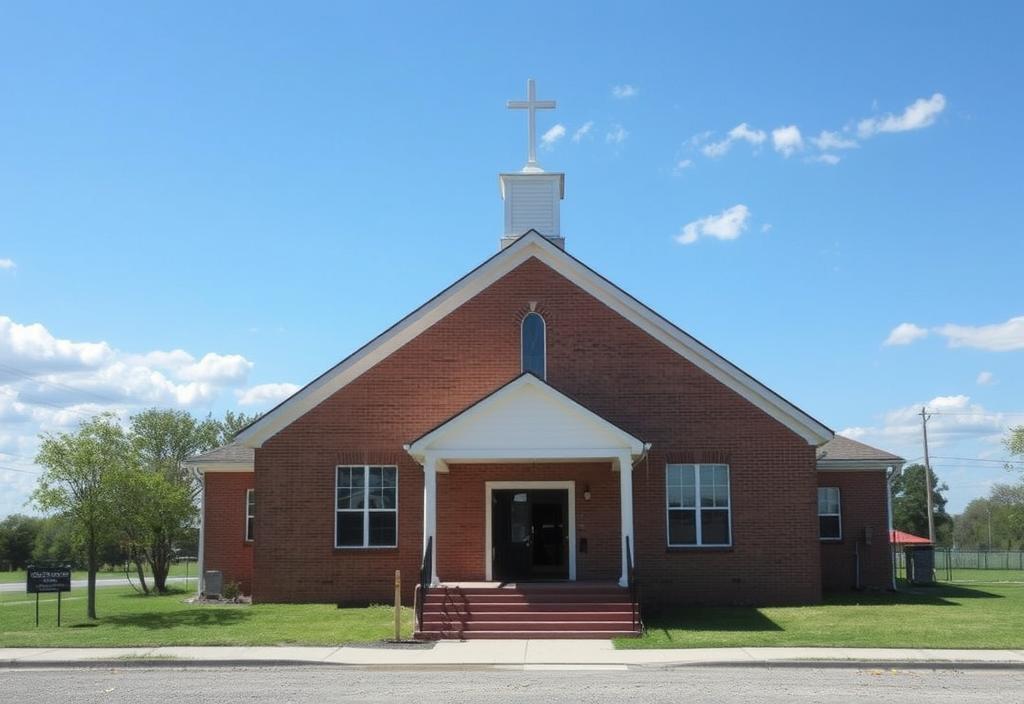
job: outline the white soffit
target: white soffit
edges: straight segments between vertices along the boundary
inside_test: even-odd
[[[614,457],[623,451],[637,457],[642,454],[644,446],[642,441],[571,399],[531,374],[524,374],[484,398],[412,443],[408,453],[419,459],[429,452],[441,457],[491,459],[531,457],[537,459],[568,456],[580,450],[598,450]]]
[[[809,444],[817,446],[834,437],[831,430],[719,355],[534,231],[530,231],[483,263],[406,317],[274,408],[238,434],[236,441],[248,447],[260,447],[264,442],[502,277],[532,257],[542,262],[734,391],[802,437]]]

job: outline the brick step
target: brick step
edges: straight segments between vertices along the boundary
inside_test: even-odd
[[[469,597],[455,594],[444,595],[433,593],[428,593],[424,601],[425,605],[452,603],[544,603],[549,604],[583,602],[593,603],[597,602],[608,603],[631,603],[630,595],[626,594],[571,594],[549,595],[528,595],[520,593],[474,595]]]
[[[484,631],[488,632],[501,631],[552,631],[556,630],[569,631],[590,631],[631,630],[633,625],[631,619],[611,621],[586,621],[582,622],[566,621],[533,622],[527,621],[507,622],[503,621],[437,622],[425,622],[424,630],[429,631],[434,630],[438,631],[453,630],[469,632]]]
[[[633,619],[633,613],[629,611],[601,612],[497,612],[475,613],[431,612],[425,610],[423,617],[424,623],[433,623],[441,621],[460,622],[480,622],[484,621],[505,622],[586,622],[609,621],[626,621],[631,623]]]
[[[514,586],[491,587],[451,586],[429,587],[428,590],[432,592],[445,590],[467,594],[519,593],[544,594],[597,593],[628,593],[627,589],[611,584],[578,585],[579,583],[548,585],[538,584],[526,584]]]
[[[637,637],[641,634],[633,629],[625,630],[592,631],[570,630],[528,631],[424,631],[415,633],[415,639],[426,640],[459,639],[461,640],[480,639],[606,639],[624,637]]]
[[[592,612],[633,611],[631,602],[619,603],[597,602],[549,603],[483,603],[473,602],[468,604],[448,603],[443,605],[435,604],[425,604],[423,612],[442,611],[457,613],[464,612],[475,613],[504,612],[535,613],[544,612],[563,612],[567,613]]]

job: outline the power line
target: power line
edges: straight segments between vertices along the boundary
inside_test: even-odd
[[[1005,417],[1019,417],[1024,418],[1024,413],[992,411],[990,412],[954,412],[928,411],[929,415],[954,416],[965,416],[988,417],[998,416]]]
[[[0,466],[0,470],[14,472],[22,473],[40,475],[44,473],[41,471],[20,469],[4,466]]]
[[[935,459],[960,461],[977,462],[992,463],[1007,464],[1021,464],[1024,460],[1000,459],[969,458],[961,457],[939,456],[931,455]]]
[[[122,403],[122,400],[117,400],[112,397],[83,389],[78,388],[59,382],[39,378],[28,371],[0,363],[0,372],[11,374],[33,382],[92,397],[105,402],[112,403]]]

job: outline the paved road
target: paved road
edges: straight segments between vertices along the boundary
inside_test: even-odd
[[[390,670],[375,668],[303,667],[214,669],[148,668],[53,670],[0,670],[0,689],[6,702],[66,702],[71,691],[77,704],[124,702],[128,704],[165,704],[170,701],[241,702],[256,704],[285,704],[289,702],[473,702],[584,702],[588,704],[607,702],[686,702],[690,704],[734,702],[784,703],[793,702],[898,702],[902,704],[930,704],[992,702],[1011,704],[1024,701],[1024,670],[867,670],[848,668],[776,667],[641,668],[627,669],[615,666],[568,669],[564,666],[529,666],[512,669]]]
[[[122,586],[127,586],[131,583],[125,578],[103,578],[95,580],[98,587]],[[0,583],[0,592],[24,592],[27,585],[23,582],[15,582],[13,583]],[[72,589],[85,589],[87,586],[87,580],[81,579],[71,580],[71,585]],[[166,582],[183,582],[187,578],[181,577],[168,577]],[[195,582],[196,577],[188,577],[189,581]],[[152,580],[147,580],[150,585]],[[137,583],[137,579],[131,581]]]

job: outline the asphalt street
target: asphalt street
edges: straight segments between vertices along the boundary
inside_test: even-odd
[[[169,702],[199,702],[267,704],[349,702],[556,702],[685,702],[689,704],[735,702],[897,702],[901,704],[929,704],[985,702],[1024,703],[1024,670],[970,669],[869,669],[845,667],[744,667],[626,668],[622,666],[531,666],[511,668],[395,669],[336,667],[201,668],[165,666],[92,669],[0,669],[0,692],[4,701],[24,703],[43,702],[162,704]]]
[[[97,587],[127,586],[133,583],[137,583],[135,579],[131,580],[124,578],[105,578],[96,580]],[[0,583],[0,592],[23,592],[27,589],[24,581],[11,583]],[[71,580],[71,586],[73,590],[84,589],[87,587],[87,580],[81,579]],[[185,582],[186,577],[167,577],[167,583]],[[197,577],[190,577],[189,580],[194,584]]]

